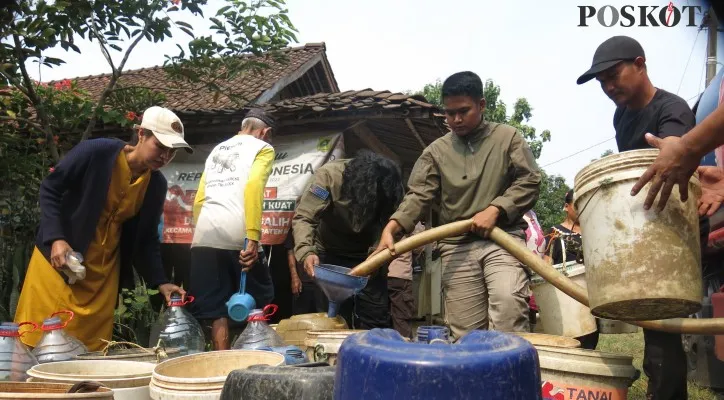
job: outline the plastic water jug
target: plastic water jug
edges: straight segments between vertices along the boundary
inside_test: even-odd
[[[74,317],[74,313],[70,311],[60,311],[51,315],[51,317],[44,320],[41,329],[44,332],[40,340],[32,352],[40,364],[41,363],[74,360],[75,356],[81,354],[88,352],[86,346],[79,340],[66,333],[64,329],[67,325]],[[64,323],[59,316],[61,314],[67,314],[69,317]]]
[[[182,295],[174,293],[171,297],[171,301],[168,308],[163,312],[160,323],[161,327],[161,331],[159,335],[159,340],[164,347],[171,348],[177,348],[181,350],[180,355],[185,355],[203,352],[205,348],[205,341],[203,332],[201,326],[197,321],[189,312],[184,309],[184,306],[194,301],[194,296],[186,296],[186,299],[182,299]]]
[[[268,325],[267,321],[278,309],[277,305],[271,304],[261,309],[256,309],[251,312],[248,318],[248,322],[247,326],[231,347],[236,350],[243,349],[252,350],[267,347],[283,347],[287,345],[278,334]]]
[[[18,324],[10,322],[0,324],[0,381],[10,381],[25,382],[28,377],[27,370],[38,364],[36,357],[34,357],[28,348],[20,339],[23,334],[37,330],[37,325],[31,322],[25,322]],[[20,333],[20,327],[27,325],[32,326],[30,330]]]

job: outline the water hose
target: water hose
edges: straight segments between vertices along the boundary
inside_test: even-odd
[[[572,281],[535,254],[517,240],[496,226],[492,231],[489,238],[558,289],[584,305],[589,306],[587,290]],[[693,318],[675,318],[675,319],[644,321],[625,321],[628,323],[648,329],[673,333],[690,334],[717,335],[724,334],[724,318],[697,319]],[[394,247],[395,254],[400,255],[427,244],[447,238],[464,234],[470,231],[472,220],[464,220],[451,223],[427,230],[397,242]],[[349,274],[357,276],[366,276],[372,274],[383,265],[395,258],[389,250],[385,249],[369,258],[351,270]]]

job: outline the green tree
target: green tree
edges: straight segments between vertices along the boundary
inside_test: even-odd
[[[563,177],[555,175],[549,175],[541,170],[542,178],[541,182],[539,199],[534,208],[540,224],[546,233],[553,225],[561,223],[565,218],[565,213],[563,209],[565,202],[565,195],[570,189]]]
[[[39,83],[30,79],[27,66],[37,63],[50,67],[64,64],[64,59],[44,56],[48,50],[60,47],[67,51],[81,52],[74,42],[80,38],[96,43],[108,64],[111,77],[99,98],[93,100],[93,113],[85,123],[81,139],[89,137],[114,91],[128,59],[136,46],[143,40],[158,43],[172,37],[171,25],[176,26],[191,38],[185,50],[181,45],[177,54],[166,56],[166,70],[180,85],[191,84],[214,90],[217,100],[222,94],[236,101],[244,100],[232,88],[226,87],[225,83],[239,74],[262,71],[267,65],[242,55],[267,53],[282,58],[276,52],[296,40],[293,27],[284,8],[284,0],[228,0],[208,19],[213,35],[195,37],[192,25],[182,19],[190,17],[205,17],[202,9],[209,0],[75,0],[71,1],[20,0],[0,11],[0,77],[5,83],[21,93],[34,110],[33,121],[26,121],[31,129],[40,131],[45,137],[48,150],[55,163],[62,157],[53,138],[56,134],[45,99],[38,91]],[[0,119],[15,120],[12,115],[0,111]]]
[[[540,157],[544,142],[550,141],[551,135],[550,130],[545,130],[538,135],[535,128],[527,124],[532,116],[533,108],[525,98],[518,98],[514,104],[512,114],[508,115],[506,105],[500,98],[501,88],[490,79],[485,82],[483,95],[486,101],[485,119],[492,122],[505,123],[517,128],[529,144],[536,159]],[[414,93],[416,95],[422,95],[432,104],[442,107],[442,82],[438,79],[436,82],[425,85],[422,90]]]
[[[599,158],[593,159],[591,160],[592,162],[597,160],[597,159],[605,157],[611,155],[615,153],[613,150],[609,149],[608,149],[604,151]]]

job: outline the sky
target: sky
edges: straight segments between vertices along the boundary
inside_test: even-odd
[[[325,42],[329,61],[341,90],[371,89],[396,91],[419,90],[426,84],[464,70],[474,71],[484,79],[493,79],[501,88],[501,97],[511,109],[516,98],[526,97],[533,108],[533,116],[528,123],[540,131],[550,129],[552,140],[544,145],[539,164],[549,174],[562,175],[572,187],[576,173],[607,149],[616,150],[612,120],[615,107],[595,81],[578,86],[575,79],[589,68],[596,47],[611,36],[628,35],[638,40],[645,49],[649,75],[655,86],[679,95],[693,105],[704,86],[707,31],[681,24],[675,27],[603,27],[592,17],[588,27],[579,27],[579,6],[665,6],[669,1],[655,0],[558,0],[554,1],[522,0],[491,1],[487,0],[356,0],[287,0],[290,18],[298,31],[298,43]],[[30,68],[33,78],[45,81],[110,72],[95,44],[81,44],[82,56],[57,50],[46,55],[64,58],[68,64],[59,67],[38,69],[37,64]],[[179,32],[172,39],[161,44],[143,43],[134,49],[125,69],[148,67],[163,64],[165,54],[175,53],[176,43],[184,45],[189,37]],[[209,24],[205,21],[182,18],[200,32]],[[680,0],[673,2],[677,7],[700,5],[702,0]],[[719,60],[724,60],[724,35],[719,33]],[[211,0],[207,14],[219,8],[223,1]],[[696,23],[700,25],[702,14],[697,12]]]

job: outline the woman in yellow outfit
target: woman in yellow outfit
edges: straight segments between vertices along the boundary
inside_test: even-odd
[[[160,107],[151,107],[144,113],[141,125],[137,127],[138,142],[134,147],[116,139],[94,139],[85,141],[74,147],[43,181],[40,190],[41,222],[15,316],[17,322],[29,321],[40,322],[56,311],[69,310],[76,315],[66,327],[67,332],[82,341],[92,352],[103,348],[102,339],[111,340],[113,327],[113,313],[118,300],[119,287],[133,287],[133,267],[150,287],[159,289],[168,302],[174,291],[186,295],[181,288],[168,282],[161,264],[158,229],[167,187],[167,181],[158,170],[172,159],[177,148],[192,149],[184,140],[183,126],[175,113]],[[83,254],[86,277],[71,284],[62,269],[66,266],[66,257],[71,250]],[[22,341],[33,348],[42,335],[36,331],[23,336]]]

